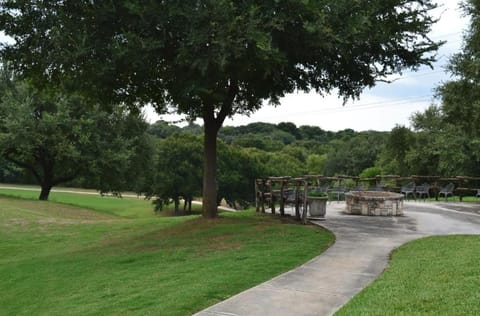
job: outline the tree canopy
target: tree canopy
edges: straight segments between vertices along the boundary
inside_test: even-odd
[[[470,25],[465,33],[462,50],[451,58],[448,68],[449,72],[453,75],[453,79],[444,83],[438,87],[437,92],[440,102],[439,106],[433,106],[422,113],[417,113],[412,116],[413,125],[419,132],[422,141],[410,152],[408,159],[423,167],[420,171],[429,172],[434,170],[444,175],[453,175],[457,174],[480,175],[480,46],[480,0],[464,0],[463,5],[464,13],[470,17]]]
[[[201,143],[201,139],[194,135],[186,133],[174,134],[159,141],[156,146],[157,152],[154,159],[154,167],[148,178],[144,192],[148,198],[155,197],[154,201],[157,211],[162,210],[163,206],[173,202],[175,215],[179,213],[179,207],[181,198],[185,201],[185,205],[190,204],[189,209],[191,212],[191,203],[194,197],[200,195],[202,178],[201,166],[203,161]]]
[[[2,54],[13,61],[18,71],[41,85],[47,83],[62,84],[65,88],[79,90],[92,99],[129,104],[135,107],[151,103],[160,114],[170,109],[204,121],[204,162],[203,203],[204,216],[216,217],[216,136],[226,117],[236,114],[249,114],[262,106],[264,100],[277,105],[282,96],[296,90],[314,90],[322,94],[335,90],[343,99],[358,97],[363,89],[393,73],[431,63],[434,59],[432,53],[440,46],[428,38],[427,34],[435,21],[428,12],[437,6],[430,0],[391,0],[255,1],[210,0],[196,1],[98,1],[76,0],[54,1],[26,1],[6,0],[1,3],[0,28],[14,39],[14,43],[4,47]]]

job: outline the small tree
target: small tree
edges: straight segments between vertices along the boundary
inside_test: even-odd
[[[133,152],[132,140],[147,128],[142,118],[120,107],[115,108],[110,114],[95,105],[87,105],[81,96],[68,96],[56,91],[39,91],[25,82],[17,82],[9,89],[5,89],[0,103],[0,155],[8,161],[30,172],[41,186],[40,200],[47,200],[52,187],[75,179],[81,176],[95,178],[94,186],[103,191],[121,190],[125,185],[125,172],[129,167],[129,159]],[[130,129],[132,121],[137,121],[138,129]]]
[[[1,2],[0,27],[8,35],[14,37],[14,43],[5,47],[2,52],[24,74],[36,79],[36,83],[55,82],[82,91],[88,96],[99,100],[114,101],[139,106],[152,103],[160,114],[172,107],[178,113],[187,114],[190,119],[202,118],[204,123],[203,213],[207,217],[216,217],[217,210],[216,172],[217,168],[216,143],[217,134],[225,119],[236,114],[249,114],[260,108],[265,100],[277,105],[284,94],[298,90],[328,93],[335,89],[343,98],[358,97],[362,90],[391,74],[433,62],[431,54],[440,45],[426,37],[434,20],[428,12],[436,7],[431,0],[289,1],[243,1],[221,0],[189,1],[96,1],[76,0],[54,1],[26,1],[6,0]]]
[[[397,125],[392,130],[386,141],[386,143],[380,154],[377,162],[387,174],[397,174],[402,176],[406,176],[412,174],[412,171],[406,158],[411,148],[415,146],[416,138],[414,133],[407,127]]]
[[[316,175],[320,175],[324,173],[324,168],[326,159],[326,155],[325,155],[312,154],[307,157],[307,162],[306,160],[308,174]]]
[[[236,209],[241,208],[245,208],[255,201],[254,187],[255,179],[267,175],[267,171],[259,161],[258,158],[247,149],[235,146],[227,145],[219,141],[218,143],[219,153],[218,184],[218,204],[224,198],[228,205]]]
[[[155,197],[156,211],[162,210],[163,206],[173,202],[175,215],[178,215],[180,202],[182,197],[188,207],[188,211],[191,211],[191,204],[193,197],[200,194],[202,183],[202,172],[201,167],[203,163],[202,148],[202,139],[196,135],[186,134],[175,134],[159,141],[157,145],[157,155],[155,167],[145,189],[146,196],[150,198]]]

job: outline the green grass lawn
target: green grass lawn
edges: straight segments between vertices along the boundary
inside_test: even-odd
[[[480,315],[480,236],[442,236],[430,237],[411,242],[397,249],[393,254],[391,263],[385,273],[367,288],[357,295],[336,314],[337,316],[344,315]]]
[[[85,192],[94,194],[85,194],[58,192],[50,192],[49,201],[72,205],[90,209],[100,212],[120,216],[126,218],[139,218],[154,217],[153,207],[151,201],[140,198],[123,197],[121,198],[109,196],[101,196],[94,191],[85,191]],[[37,200],[39,193],[38,188],[26,186],[22,186],[23,189],[0,189],[0,195],[4,195],[28,199]],[[67,190],[71,190],[75,191],[75,189],[65,189]]]
[[[52,193],[52,201],[46,202],[31,200],[38,194],[30,191],[0,190],[0,249],[0,315],[188,315],[301,264],[325,250],[333,241],[333,235],[314,226],[303,226],[275,217],[257,214],[251,211],[236,213],[223,213],[218,220],[204,220],[198,216],[168,217],[154,216],[150,202],[142,199],[115,198],[67,193]],[[22,196],[23,200],[4,195]]]

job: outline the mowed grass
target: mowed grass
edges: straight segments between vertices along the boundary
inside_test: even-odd
[[[316,227],[299,225],[276,217],[257,214],[251,211],[236,213],[222,213],[218,220],[204,220],[198,216],[160,217],[154,215],[150,203],[141,199],[122,199],[85,195],[55,194],[51,196],[64,204],[0,196],[0,294],[0,315],[188,315],[293,268],[319,254],[333,242],[333,235]],[[145,203],[143,208],[137,202]]]
[[[334,315],[476,315],[480,315],[480,236],[457,236],[442,236],[430,237],[414,241],[402,246],[394,252],[389,266],[385,273],[371,285],[357,295],[339,311]]]
[[[153,207],[151,201],[138,197],[125,197],[101,196],[93,191],[79,191],[84,194],[64,192],[50,192],[49,201],[62,203],[90,209],[103,213],[115,215],[127,218],[139,218],[154,217]],[[22,189],[17,189],[13,188],[0,188],[0,195],[4,195],[26,199],[38,200],[39,190],[32,187],[25,187]],[[71,190],[75,191],[75,189],[65,189],[67,190]]]

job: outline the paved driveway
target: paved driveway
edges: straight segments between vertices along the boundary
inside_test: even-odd
[[[362,289],[378,277],[387,266],[389,255],[393,249],[411,240],[432,235],[457,234],[480,234],[480,204],[467,204],[410,202],[405,202],[405,217],[369,217],[343,214],[344,204],[332,202],[327,209],[327,221],[314,223],[332,231],[336,237],[336,243],[321,255],[303,265],[196,314],[200,316],[240,315],[244,316],[331,315]]]

